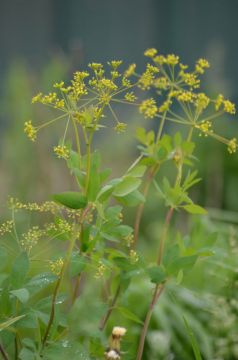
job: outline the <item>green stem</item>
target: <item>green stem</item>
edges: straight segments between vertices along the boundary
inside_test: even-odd
[[[56,301],[59,289],[61,284],[67,267],[69,263],[72,252],[77,238],[78,233],[78,229],[79,228],[75,227],[74,234],[68,248],[65,260],[63,265],[58,279],[55,286],[52,298],[51,305],[50,317],[47,326],[42,342],[42,347],[41,351],[43,350],[46,344],[51,327],[52,326],[55,314],[55,309]]]
[[[160,125],[157,136],[157,143],[161,137],[162,133],[166,118],[167,111],[166,110],[163,114],[162,118],[161,119]]]
[[[156,287],[154,291],[153,297],[149,306],[149,308],[146,315],[139,343],[136,360],[141,360],[142,358],[144,347],[145,338],[146,336],[150,321],[154,308],[154,307],[158,300],[164,289],[164,285],[160,287],[158,286],[160,285],[156,285]]]
[[[155,306],[164,289],[165,285],[157,284],[154,290],[153,296],[151,302],[147,311],[143,326],[141,333],[138,349],[137,354],[136,360],[141,360],[143,355],[144,346],[145,340],[149,325],[152,314]],[[167,235],[168,230],[171,220],[173,212],[173,208],[170,208],[166,216],[165,222],[164,226],[160,243],[159,252],[157,262],[158,265],[160,265],[162,261],[164,249],[164,245]]]
[[[86,174],[86,180],[85,189],[86,195],[88,194],[90,178],[91,166],[91,146],[93,134],[94,133],[90,133],[89,138],[87,135],[86,130],[84,130],[84,135],[86,144],[87,156]]]
[[[121,285],[119,284],[116,291],[111,303],[108,309],[106,314],[102,319],[99,326],[99,330],[103,331],[102,330],[104,329],[107,322],[110,317],[111,314],[116,303],[120,293],[121,287]]]
[[[73,117],[71,117],[74,129],[76,144],[78,153],[79,161],[79,166],[80,170],[82,168],[81,153],[80,143],[79,138],[78,129],[75,121]]]

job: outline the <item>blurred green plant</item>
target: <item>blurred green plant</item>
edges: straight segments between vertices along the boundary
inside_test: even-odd
[[[220,94],[214,100],[200,90],[200,77],[210,65],[205,59],[198,59],[192,72],[174,55],[162,56],[154,49],[149,49],[144,54],[151,59],[142,75],[136,72],[136,64],[131,64],[126,70],[120,71],[122,61],[110,61],[107,68],[98,63],[89,64],[89,71],[77,71],[69,85],[63,82],[53,83],[54,90],[46,95],[40,93],[33,97],[32,102],[46,105],[60,113],[54,118],[35,127],[30,119],[25,122],[24,131],[34,143],[40,130],[57,124],[58,130],[62,128],[62,137],[52,149],[57,157],[64,159],[70,172],[74,176],[78,191],[67,190],[52,195],[52,201],[41,203],[25,203],[13,198],[8,199],[11,218],[1,225],[0,232],[3,237],[1,256],[1,295],[0,304],[3,332],[0,350],[4,358],[37,359],[53,359],[68,356],[87,359],[138,359],[165,356],[169,359],[171,351],[184,359],[210,357],[212,350],[199,322],[179,302],[180,295],[184,293],[181,283],[186,284],[195,264],[199,265],[206,258],[214,257],[216,236],[212,233],[199,237],[197,232],[189,231],[186,237],[177,232],[172,236],[171,223],[176,212],[203,215],[208,212],[190,198],[190,189],[200,181],[194,168],[196,163],[195,151],[196,135],[214,138],[227,145],[228,153],[233,154],[237,148],[236,138],[228,139],[215,132],[214,120],[226,113],[235,114],[235,105]],[[115,131],[122,134],[126,129],[126,124],[120,121],[114,108],[116,103],[136,106],[145,118],[159,119],[158,131],[137,128],[139,156],[121,177],[109,179],[111,169],[103,169],[100,152],[94,149],[94,135],[106,126],[104,118],[113,117]],[[148,248],[141,253],[138,244],[142,215],[151,185],[166,209],[165,219],[158,232],[159,243],[148,256]],[[24,210],[44,216],[38,224],[24,229],[18,226],[16,218]],[[129,207],[136,207],[134,228],[123,220],[123,212]],[[188,129],[187,134],[179,132],[170,135],[164,131],[167,121]],[[168,343],[162,350],[156,347],[158,336],[166,336]],[[104,331],[110,321],[110,342],[107,349]],[[139,100],[144,92],[149,90],[154,91],[154,97]],[[152,313],[156,323],[155,330],[149,331]],[[157,334],[158,322],[166,328],[164,333]],[[163,292],[165,312],[156,306],[159,298],[163,307]],[[165,313],[174,318],[174,323],[165,320]],[[127,333],[121,350],[121,339],[128,328]],[[135,295],[133,309],[128,300]],[[145,301],[137,301],[146,293]],[[172,301],[169,295],[174,286]],[[49,259],[44,258],[46,249]],[[200,350],[198,340],[203,342]]]

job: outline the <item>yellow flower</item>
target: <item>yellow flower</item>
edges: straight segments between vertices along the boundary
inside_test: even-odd
[[[237,140],[236,138],[232,138],[228,143],[228,152],[231,154],[236,152],[237,150]]]
[[[161,113],[166,111],[170,108],[169,107],[172,103],[172,101],[171,100],[168,100],[164,101],[164,102],[159,108],[159,112],[161,112]]]
[[[103,65],[100,63],[91,63],[88,65],[92,70],[97,71],[103,68]]]
[[[117,133],[121,133],[125,132],[126,128],[127,128],[127,124],[126,124],[122,122],[118,122],[116,126],[115,125],[114,129]]]
[[[0,236],[4,235],[6,233],[10,233],[13,228],[14,224],[12,220],[9,220],[5,222],[0,225]]]
[[[65,146],[63,145],[59,145],[54,147],[54,151],[59,159],[60,158],[68,159],[70,155],[69,149]]]
[[[135,71],[136,67],[136,64],[134,63],[130,65],[129,65],[128,69],[124,72],[124,77],[127,78],[133,75]]]
[[[167,59],[162,55],[158,55],[153,59],[155,63],[159,65],[164,65],[162,64],[166,63]]]
[[[168,85],[169,85],[168,82],[167,78],[165,77],[159,77],[155,79],[153,85],[158,89],[163,89],[163,90],[167,89]]]
[[[177,99],[179,101],[180,101],[192,103],[194,102],[194,96],[195,96],[192,92],[188,91],[183,91],[179,93],[178,92]]]
[[[147,49],[144,53],[145,56],[153,58],[157,53],[157,50],[154,48],[149,48],[151,49]]]
[[[196,89],[197,88],[198,88],[200,84],[200,80],[198,79],[196,74],[192,73],[186,73],[182,71],[184,70],[181,70],[180,73],[179,73],[184,82],[191,87]]]
[[[195,71],[200,74],[203,74],[204,73],[204,69],[207,68],[211,67],[210,66],[209,62],[205,59],[202,58],[200,59],[196,62],[195,69]]]
[[[28,138],[34,142],[36,139],[36,135],[37,131],[35,127],[32,125],[32,121],[31,120],[24,123],[24,131],[28,137]]]
[[[50,268],[52,273],[58,276],[60,275],[62,268],[64,264],[64,262],[62,258],[61,257],[59,258],[58,259],[54,261],[50,261]]]
[[[217,99],[215,101],[215,110],[218,111],[223,103],[224,99],[223,95],[221,94],[220,93],[217,97]]]
[[[130,102],[134,102],[137,98],[133,92],[129,92],[127,93],[126,93],[124,97],[125,99],[126,100]]]
[[[37,102],[41,102],[42,97],[42,93],[38,93],[37,95],[32,98],[32,104],[33,104]]]
[[[195,104],[196,106],[199,110],[203,110],[206,109],[210,102],[210,99],[206,96],[207,95],[203,93],[199,93],[197,96]]]
[[[231,114],[235,114],[236,113],[235,104],[234,105],[231,101],[227,100],[224,100],[223,103],[224,107],[224,111]]]
[[[33,226],[28,232],[23,234],[23,238],[20,242],[20,243],[24,250],[29,251],[38,243],[38,241],[44,233],[42,230],[40,230],[38,226]]]
[[[122,63],[122,61],[120,60],[113,60],[107,63],[114,69],[117,69]]]
[[[201,124],[196,125],[195,127],[200,130],[201,130],[204,135],[207,136],[208,136],[208,133],[212,133],[214,131],[210,128],[212,127],[212,123],[209,121],[202,121]],[[201,134],[200,135],[201,137]]]
[[[54,89],[55,88],[59,88],[61,90],[63,87],[64,89],[64,82],[62,81],[59,83],[57,83],[57,82],[53,84]]]
[[[103,277],[106,270],[106,268],[104,264],[100,261],[98,266],[97,271],[94,276],[96,279],[102,278]]]
[[[146,118],[154,118],[156,115],[158,111],[157,104],[156,106],[156,101],[152,98],[148,99],[147,99],[142,102],[139,108],[140,113],[142,113],[145,117]]]
[[[151,86],[152,85],[155,78],[155,74],[159,72],[159,70],[157,67],[150,65],[152,64],[147,64],[147,67],[145,72],[143,73],[142,74],[139,80],[139,82],[138,86],[143,90],[148,90]]]
[[[134,264],[138,262],[139,261],[139,257],[136,251],[132,249],[131,248],[129,255],[131,263]]]
[[[167,54],[166,63],[169,65],[173,65],[173,66],[177,64],[178,64],[179,60],[179,56],[175,56],[174,54],[169,54],[168,56]]]

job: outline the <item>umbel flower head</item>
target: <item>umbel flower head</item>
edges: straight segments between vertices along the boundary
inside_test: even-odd
[[[221,94],[214,98],[209,97],[205,92],[200,90],[201,84],[201,77],[210,66],[209,62],[205,59],[201,58],[196,61],[194,69],[190,72],[188,66],[183,64],[178,56],[171,54],[165,56],[161,54],[160,55],[156,49],[152,48],[146,50],[144,54],[151,61],[147,65],[146,70],[140,76],[138,86],[143,89],[154,89],[158,96],[142,101],[139,107],[139,111],[146,118],[158,118],[163,125],[167,120],[190,128],[191,137],[194,129],[199,131],[199,136],[203,135],[207,137],[209,136],[227,145],[228,152],[231,154],[237,151],[237,142],[235,138],[229,140],[220,135],[216,134],[215,127],[215,120],[226,114],[233,115],[236,113],[235,105]],[[162,96],[163,100],[162,105],[159,97]]]
[[[203,75],[210,66],[209,62],[203,58],[197,60],[192,70],[185,64],[181,62],[180,57],[174,54],[162,55],[154,47],[146,50],[144,54],[149,60],[144,71],[140,75],[136,71],[136,64],[130,64],[123,72],[122,68],[123,64],[121,60],[114,60],[107,62],[107,68],[100,63],[89,63],[87,71],[77,71],[73,74],[73,78],[67,86],[62,80],[53,84],[53,90],[47,94],[39,93],[32,98],[32,103],[40,103],[51,108],[60,113],[57,117],[39,126],[34,126],[31,120],[25,122],[24,131],[31,140],[35,141],[39,130],[57,123],[62,124],[63,140],[60,145],[53,147],[58,158],[68,159],[71,155],[64,143],[69,128],[73,129],[79,153],[80,153],[80,140],[78,134],[83,134],[86,143],[91,139],[94,132],[100,130],[107,125],[105,119],[109,117],[116,124],[112,127],[118,134],[126,131],[127,124],[120,121],[114,107],[118,103],[138,107],[140,114],[147,119],[158,119],[162,130],[165,121],[173,122],[177,125],[190,127],[191,135],[197,132],[200,136],[211,137],[227,145],[228,153],[233,154],[237,149],[237,143],[235,138],[229,139],[217,134],[215,128],[215,120],[226,114],[232,115],[236,113],[235,105],[220,93],[214,98],[207,95],[201,88]],[[153,97],[147,98],[141,101],[137,101],[139,91],[149,91],[154,91]]]

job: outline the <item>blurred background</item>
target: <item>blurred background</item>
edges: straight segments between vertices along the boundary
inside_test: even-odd
[[[224,93],[232,102],[238,103],[238,65],[237,25],[238,1],[232,0],[46,0],[0,0],[0,72],[1,76],[0,91],[0,190],[1,216],[5,214],[5,205],[8,195],[16,196],[24,201],[46,200],[54,192],[68,189],[72,184],[63,163],[57,160],[50,149],[57,143],[58,135],[52,131],[41,131],[37,144],[32,144],[23,133],[23,123],[31,118],[35,122],[49,119],[51,114],[41,107],[31,106],[31,99],[37,92],[50,90],[52,82],[70,79],[73,71],[86,67],[89,62],[104,62],[115,59],[125,60],[126,64],[135,61],[142,70],[144,64],[143,53],[146,48],[155,47],[163,54],[174,53],[180,56],[183,62],[192,65],[197,58],[206,57],[212,65],[205,77],[206,91],[211,94]],[[201,160],[198,165],[201,176],[204,180],[198,185],[194,197],[195,201],[210,208],[210,219],[192,222],[193,233],[205,242],[207,232],[215,231],[219,233],[217,258],[201,269],[194,270],[182,289],[173,288],[177,299],[175,303],[169,293],[156,313],[146,346],[149,360],[166,359],[191,359],[192,353],[186,337],[181,330],[184,325],[180,315],[184,310],[200,342],[205,359],[230,360],[238,358],[237,327],[238,302],[237,249],[238,201],[238,155],[229,155],[224,145],[200,137],[197,155]],[[105,156],[104,160],[107,165],[113,164],[114,174],[121,174],[135,156],[135,145],[134,130],[142,120],[129,108],[128,113],[123,110],[121,121],[129,123],[129,131],[124,135],[112,137],[110,128],[101,142],[100,136],[97,140]],[[141,231],[148,240],[155,238],[158,227],[158,204],[152,201],[144,217]],[[218,125],[218,131],[226,137],[238,136],[237,115],[231,119],[224,119]],[[140,295],[136,287],[126,302],[133,308]],[[206,283],[207,275],[212,276],[213,288]],[[145,311],[142,303],[137,310],[139,316]],[[165,312],[170,317],[168,323],[163,316]],[[79,304],[79,315],[83,312]]]
[[[238,47],[236,47],[236,32],[238,3],[234,0],[83,0],[43,0],[39,1],[21,0],[0,0],[0,46],[1,50],[0,65],[1,80],[0,87],[0,118],[1,140],[0,165],[0,202],[4,202],[8,193],[18,196],[43,198],[58,187],[62,177],[58,175],[53,155],[49,155],[49,144],[55,140],[46,132],[42,132],[41,141],[36,147],[28,141],[22,132],[23,122],[29,119],[40,120],[50,115],[44,112],[39,114],[39,107],[31,107],[31,96],[40,91],[48,91],[53,81],[64,79],[70,79],[73,71],[85,67],[90,61],[103,62],[113,59],[122,59],[127,63],[136,62],[141,69],[144,64],[143,52],[146,48],[155,47],[162,53],[175,53],[181,56],[182,60],[191,66],[198,57],[206,57],[212,65],[206,76],[207,91],[211,93],[224,92],[232,101],[237,102],[238,94],[237,88],[238,72]],[[228,157],[222,145],[211,143],[217,150],[209,152],[209,141],[202,140],[201,149],[206,155],[206,163],[201,164],[201,171],[207,173],[206,183],[201,184],[201,196],[206,196],[206,205],[238,210],[238,197],[234,196],[236,192],[237,174],[237,156]],[[222,121],[220,131],[225,131],[227,136],[235,136],[237,121],[235,117],[230,121]],[[113,153],[114,161],[123,142],[129,143],[133,141],[131,132],[128,138],[122,135],[116,144],[113,138],[115,150]],[[133,114],[124,114],[123,121],[128,122],[127,118],[133,118]],[[123,156],[119,153],[120,159],[125,158],[130,162],[130,154]],[[105,145],[110,146],[109,138]],[[118,159],[118,167],[122,161]]]

